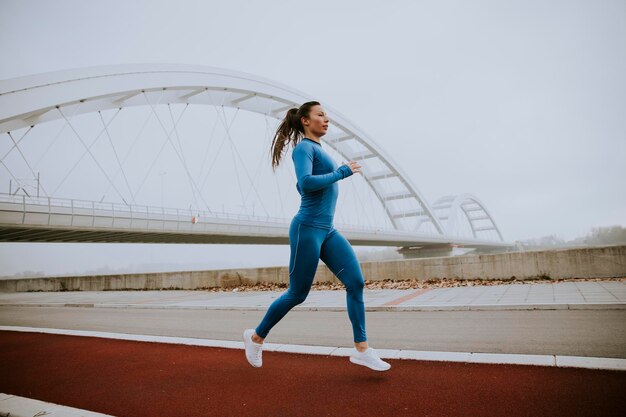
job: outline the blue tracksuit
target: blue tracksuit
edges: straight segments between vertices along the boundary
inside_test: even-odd
[[[359,342],[366,341],[365,316],[363,293],[364,282],[361,270],[355,254],[350,244],[333,226],[334,213],[338,194],[338,181],[354,174],[346,164],[339,168],[318,142],[304,137],[295,147],[292,154],[297,180],[296,187],[301,196],[301,207],[290,224],[289,235],[291,252],[289,266],[289,274],[290,284],[288,290],[272,303],[263,319],[255,331],[261,337],[265,338],[273,326],[285,316],[288,311],[305,300],[311,287],[320,258],[346,287],[348,315],[352,324],[354,341]]]

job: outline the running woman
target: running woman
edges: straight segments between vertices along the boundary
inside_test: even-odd
[[[254,329],[248,329],[243,332],[246,358],[253,367],[261,367],[263,342],[272,328],[295,306],[305,301],[312,285],[320,258],[346,288],[347,310],[352,326],[355,350],[349,358],[352,363],[365,366],[377,371],[387,371],[391,365],[381,360],[375,350],[368,346],[365,327],[365,311],[363,299],[364,279],[355,254],[350,244],[332,225],[338,193],[338,181],[360,172],[361,165],[353,161],[338,167],[322,146],[321,139],[328,131],[329,118],[318,101],[303,103],[299,108],[290,109],[276,132],[272,145],[272,165],[274,169],[278,166],[286,146],[291,142],[293,149],[292,155],[297,179],[296,187],[301,197],[300,209],[290,223],[289,238],[291,251],[289,265],[289,289],[272,303],[259,325]]]

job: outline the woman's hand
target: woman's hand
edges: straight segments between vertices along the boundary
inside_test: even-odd
[[[359,162],[351,161],[348,164],[344,163],[344,165],[346,165],[350,168],[353,173],[353,174],[361,172],[361,166],[357,163]]]

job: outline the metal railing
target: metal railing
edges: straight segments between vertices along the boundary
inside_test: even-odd
[[[270,226],[275,225],[285,226],[289,224],[292,219],[266,216],[259,216],[211,211],[196,211],[188,209],[172,208],[143,205],[128,205],[118,203],[48,197],[41,197],[0,193],[0,212],[7,212],[22,213],[20,224],[26,224],[26,218],[27,214],[47,215],[47,221],[43,224],[40,220],[36,223],[52,226],[57,224],[51,222],[52,216],[71,216],[70,226],[76,225],[75,217],[91,217],[93,227],[97,218],[108,218],[114,226],[116,219],[130,221],[131,226],[134,221],[161,221],[165,229],[165,222],[174,222],[200,224],[232,222],[233,224],[248,225],[253,224],[257,226],[261,224]],[[396,233],[405,234],[395,229],[384,227],[372,229],[361,225],[347,224],[340,224],[342,230],[358,232],[379,233]]]
[[[43,226],[47,226],[63,233],[71,233],[97,229],[101,232],[120,232],[198,235],[210,235],[231,236],[244,241],[246,237],[251,239],[285,237],[291,220],[283,218],[218,212],[198,211],[187,209],[158,207],[142,205],[126,205],[117,203],[46,197],[33,197],[0,193],[0,225],[19,225],[31,230],[36,235],[47,232],[39,230]],[[424,242],[438,244],[451,244],[455,242],[464,246],[481,245],[509,246],[504,242],[497,242],[473,238],[469,239],[430,233],[421,233],[385,228],[374,229],[362,226],[341,224],[336,226],[354,241],[378,242],[385,246],[392,241],[394,246],[410,246],[414,243],[421,246]]]

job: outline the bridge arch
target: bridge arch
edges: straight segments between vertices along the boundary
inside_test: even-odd
[[[162,96],[161,104],[188,104],[232,107],[278,119],[282,118],[286,110],[315,98],[297,90],[268,79],[245,73],[212,67],[166,64],[133,64],[75,69],[35,75],[0,81],[0,134],[65,117],[63,113],[80,114],[133,106],[146,106],[145,95],[158,93]],[[363,178],[380,202],[395,229],[401,231],[416,231],[424,224],[431,224],[439,235],[446,235],[446,228],[410,179],[372,139],[340,113],[324,103],[335,130],[321,140],[347,160],[357,160],[362,166]],[[417,220],[417,226],[406,221],[410,219]]]
[[[493,218],[483,203],[476,197],[470,194],[462,194],[458,195],[451,195],[442,197],[435,201],[431,208],[439,211],[439,219],[445,226],[445,232],[449,235],[455,235],[459,234],[457,221],[460,215],[466,218],[470,226],[474,238],[479,238],[478,233],[483,232],[495,231],[501,241],[503,239],[502,235]]]

